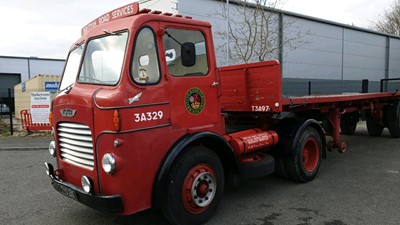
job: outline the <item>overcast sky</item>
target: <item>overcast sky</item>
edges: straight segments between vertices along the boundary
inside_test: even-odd
[[[52,58],[63,59],[66,57],[69,47],[79,38],[81,28],[88,23],[99,16],[113,9],[135,1],[136,0],[11,0],[0,0],[0,27],[2,31],[0,33],[0,55],[5,56],[16,56],[27,57],[34,56],[44,58]],[[368,27],[371,21],[375,21],[378,17],[386,9],[390,6],[392,0],[291,0],[287,0],[283,9],[285,10],[342,23],[347,24],[353,24],[363,27]],[[196,1],[194,0],[184,0],[187,1]]]

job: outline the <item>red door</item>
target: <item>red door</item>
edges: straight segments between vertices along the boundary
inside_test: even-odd
[[[219,86],[215,69],[215,60],[211,38],[206,35],[210,31],[208,27],[204,28],[205,30],[200,29],[176,27],[165,24],[163,26],[164,31],[162,37],[163,49],[165,60],[165,69],[168,85],[171,108],[171,122],[174,129],[187,129],[187,132],[192,133],[204,131],[209,131],[221,133],[223,128],[221,121],[220,105],[218,96],[219,90]],[[190,65],[185,64],[184,54],[182,54],[182,48],[188,43],[194,44],[195,54],[194,64]]]

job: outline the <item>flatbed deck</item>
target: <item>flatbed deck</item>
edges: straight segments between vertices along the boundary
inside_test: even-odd
[[[383,92],[381,93],[345,93],[341,94],[323,95],[298,96],[294,96],[283,98],[280,103],[285,107],[292,107],[297,105],[314,104],[340,103],[344,103],[352,101],[372,100],[377,99],[382,99],[395,98],[396,96],[400,96],[400,92]]]
[[[337,148],[341,152],[346,151],[346,144],[340,140],[341,124],[341,118],[348,122],[350,117],[353,121],[349,122],[357,124],[359,117],[359,112],[362,111],[366,112],[378,126],[387,127],[387,122],[384,116],[386,110],[399,102],[400,94],[397,90],[393,92],[361,93],[350,93],[319,95],[299,96],[283,96],[282,87],[282,75],[280,69],[280,65],[278,61],[266,61],[262,62],[223,67],[219,70],[221,78],[221,100],[222,112],[227,113],[248,113],[252,115],[261,113],[270,116],[284,112],[291,112],[299,115],[305,113],[307,118],[313,118],[327,122],[329,129],[326,130],[326,135],[333,137],[333,141],[328,144],[330,149]]]

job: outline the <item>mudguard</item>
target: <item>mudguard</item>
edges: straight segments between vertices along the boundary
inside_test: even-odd
[[[280,140],[276,148],[277,152],[274,154],[278,154],[285,158],[289,158],[293,155],[292,151],[279,152],[280,149],[293,149],[298,141],[302,133],[307,127],[312,126],[317,130],[320,135],[323,147],[322,152],[322,157],[326,159],[326,141],[325,134],[319,122],[314,119],[301,120],[290,118],[286,119],[283,119],[276,129],[279,136]],[[290,148],[280,148],[279,145],[290,145]]]
[[[168,175],[169,171],[173,164],[176,158],[184,151],[186,147],[198,141],[207,147],[212,150],[219,156],[224,167],[228,164],[235,164],[236,161],[233,150],[230,146],[228,142],[221,136],[217,134],[210,132],[202,132],[200,133],[190,134],[184,136],[175,143],[170,149],[164,158],[159,168],[154,182],[153,189],[153,202],[152,200],[153,207],[159,207],[160,200],[163,198],[163,192],[166,179]],[[225,157],[226,155],[231,156],[229,157]],[[220,151],[216,151],[217,148]],[[222,154],[224,157],[222,158]]]

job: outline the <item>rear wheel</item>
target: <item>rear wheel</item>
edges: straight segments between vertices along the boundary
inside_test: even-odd
[[[322,149],[322,143],[320,135],[317,130],[311,127],[307,127],[304,131],[298,141],[295,145],[293,151],[293,156],[287,162],[287,167],[289,175],[294,179],[300,182],[308,182],[314,179],[318,172],[321,163]]]
[[[340,127],[341,130],[343,134],[348,135],[352,135],[354,134],[359,120],[359,116],[358,112],[354,112],[352,113],[348,113],[341,116]]]
[[[166,196],[163,202],[162,207],[163,212],[167,219],[173,224],[179,225],[190,224],[202,224],[209,220],[216,210],[223,195],[224,183],[224,175],[221,163],[217,155],[209,149],[202,147],[191,147],[185,150],[185,154],[177,159],[172,168],[166,184],[165,190]]]
[[[397,104],[391,105],[391,107],[387,109],[387,126],[389,130],[391,137],[395,138],[399,138],[400,136],[400,105],[398,102]]]
[[[368,132],[370,136],[377,137],[381,136],[382,133],[384,128],[380,123],[371,116],[369,115],[367,115],[366,118],[366,123]]]

